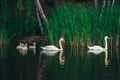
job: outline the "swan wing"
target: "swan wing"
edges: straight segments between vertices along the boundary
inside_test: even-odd
[[[53,45],[47,45],[49,46],[40,47],[44,50],[58,50],[60,49]]]
[[[93,53],[95,55],[101,54],[104,50],[89,50],[88,53]]]
[[[102,50],[105,49],[100,46],[90,46],[92,47],[88,46],[89,49],[92,50]]]

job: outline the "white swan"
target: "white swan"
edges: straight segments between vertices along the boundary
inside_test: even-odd
[[[98,46],[96,45],[91,47],[89,46],[87,47],[91,50],[107,50],[108,49],[107,40],[107,39],[111,39],[107,36],[105,36],[104,40],[105,38],[105,48],[101,47],[102,46]]]
[[[60,49],[53,45],[44,46],[43,48],[42,46],[40,47],[44,50],[63,50],[63,48],[61,42],[66,40],[63,39],[65,38],[61,38],[60,37],[59,42]]]

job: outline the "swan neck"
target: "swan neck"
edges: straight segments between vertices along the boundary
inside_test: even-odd
[[[105,41],[105,49],[108,49],[107,40],[106,38]]]
[[[61,42],[63,41],[59,40],[59,41],[60,50],[64,50],[63,49]]]

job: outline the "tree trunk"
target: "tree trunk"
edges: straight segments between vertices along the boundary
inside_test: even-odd
[[[36,0],[38,9],[40,14],[44,21],[48,24],[48,21],[45,15],[41,5],[39,1],[40,0]]]
[[[42,25],[39,13],[37,5],[37,1],[35,0],[36,12],[37,17],[40,29],[42,36],[44,32],[43,31]]]
[[[119,45],[119,29],[118,29],[116,41],[116,47],[120,46]]]
[[[119,45],[119,31],[120,23],[120,19],[119,17],[118,25],[119,25],[117,33],[116,44],[117,48]]]
[[[111,6],[111,1],[109,0],[107,2],[107,11],[109,11]]]
[[[98,7],[98,1],[96,0],[94,0],[94,4],[96,11]]]
[[[112,0],[111,9],[111,13],[114,6],[115,0]]]
[[[103,16],[104,9],[106,5],[106,0],[104,0],[103,3],[100,15],[100,21],[102,18],[102,14]]]
[[[112,0],[112,8],[114,6],[115,0]]]

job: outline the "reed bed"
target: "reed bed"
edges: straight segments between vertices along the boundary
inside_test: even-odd
[[[117,32],[120,26],[118,20],[119,22],[120,14],[120,6],[116,6],[111,9],[107,10],[105,9],[103,13],[101,18],[100,19],[100,15],[99,11],[96,11],[92,6],[90,7],[78,4],[76,5],[63,5],[53,9],[51,11],[47,16],[50,24],[45,26],[46,30],[45,36],[49,36],[51,44],[58,44],[58,41],[60,37],[64,37],[68,45],[73,46],[83,45],[90,44],[88,45],[97,44],[103,44],[104,42],[104,36],[111,36],[115,41],[117,34]]]

